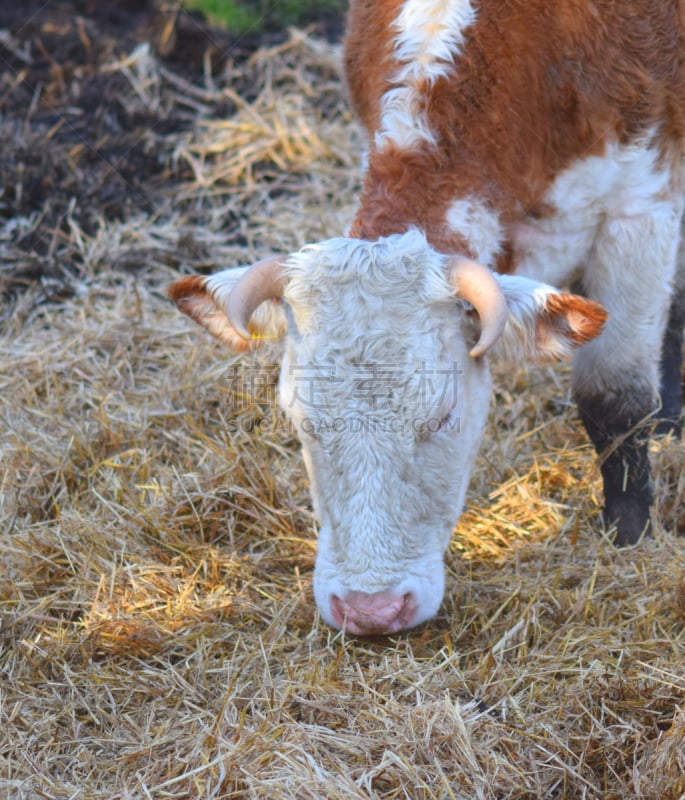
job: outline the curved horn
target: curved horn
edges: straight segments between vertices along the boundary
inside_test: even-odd
[[[229,296],[226,305],[226,313],[229,323],[241,337],[247,340],[251,339],[249,324],[252,314],[261,303],[267,300],[281,297],[285,287],[285,278],[283,272],[283,262],[286,257],[278,255],[266,258],[256,263],[246,271],[236,283]]]
[[[508,307],[503,293],[492,273],[488,268],[476,262],[460,258],[453,258],[448,266],[448,280],[455,290],[458,296],[473,305],[481,321],[481,332],[479,340],[469,353],[471,357],[479,357],[492,347],[503,332],[508,316]]]

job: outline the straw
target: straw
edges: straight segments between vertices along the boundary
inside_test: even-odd
[[[87,225],[75,205],[64,224],[54,219],[16,219],[14,225],[54,239],[53,255],[61,264],[51,281],[27,278],[29,259],[7,222],[0,234],[7,294],[0,344],[0,673],[0,785],[8,798],[270,798],[316,799],[633,798],[677,800],[685,795],[684,651],[685,593],[685,453],[671,438],[652,446],[657,502],[654,539],[617,551],[599,532],[600,487],[593,454],[570,402],[568,367],[521,368],[496,363],[493,408],[466,507],[447,556],[447,593],[437,620],[400,636],[361,641],[330,630],[316,613],[311,588],[316,542],[307,481],[297,441],[269,404],[278,367],[278,348],[235,360],[165,300],[165,286],[181,272],[211,271],[342,232],[354,209],[362,136],[347,110],[339,72],[339,50],[295,31],[289,40],[219,74],[194,93],[145,47],[108,63],[131,110],[151,103],[160,115],[182,103],[196,118],[191,128],[150,138],[167,170],[150,190],[151,207]],[[250,431],[255,418],[270,422]]]

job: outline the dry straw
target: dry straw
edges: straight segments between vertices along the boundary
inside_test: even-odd
[[[498,392],[465,513],[448,554],[448,595],[437,620],[405,635],[369,641],[349,639],[323,626],[314,609],[310,584],[316,545],[306,479],[295,438],[269,408],[277,351],[235,362],[165,301],[165,286],[178,270],[248,263],[265,252],[290,250],[309,240],[339,234],[349,220],[358,176],[359,133],[346,110],[340,87],[337,51],[297,33],[280,48],[259,51],[249,63],[190,89],[143,48],[112,68],[128,78],[128,103],[184,104],[198,117],[194,130],[171,138],[180,178],[153,215],[103,224],[87,235],[75,221],[55,246],[84,265],[71,298],[45,303],[49,287],[29,288],[4,315],[0,353],[0,610],[0,795],[16,799],[239,798],[299,799],[642,798],[676,800],[685,796],[685,547],[685,457],[681,443],[669,439],[653,445],[657,498],[655,537],[634,548],[617,552],[597,531],[599,490],[594,458],[568,401],[568,369],[495,367]],[[110,267],[145,263],[135,276]],[[218,120],[217,107],[234,109]]]

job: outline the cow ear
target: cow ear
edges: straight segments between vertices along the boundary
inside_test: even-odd
[[[562,292],[546,284],[523,277],[503,275],[496,276],[505,297],[509,311],[506,327],[495,348],[496,353],[510,360],[524,360],[540,362],[568,358],[576,349],[600,335],[608,318],[608,313],[602,305],[579,295]]]
[[[287,329],[286,315],[279,299],[269,299],[259,305],[251,315],[249,326],[250,339],[246,339],[244,331],[238,332],[229,320],[226,309],[229,297],[236,283],[251,268],[243,267],[224,270],[209,277],[197,275],[186,276],[172,283],[168,289],[168,294],[180,310],[205,328],[216,338],[234,352],[241,352],[258,348],[268,340],[280,338]]]

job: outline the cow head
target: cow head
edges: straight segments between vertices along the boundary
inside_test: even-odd
[[[324,621],[355,634],[390,633],[417,625],[437,614],[444,590],[443,555],[464,502],[466,489],[485,424],[492,386],[485,352],[494,346],[518,357],[546,358],[564,355],[599,333],[607,315],[599,305],[527,279],[494,275],[482,265],[434,252],[420,232],[414,230],[372,242],[342,237],[307,247],[287,259],[271,258],[243,270],[227,270],[210,278],[190,277],[177,281],[169,291],[178,306],[234,349],[243,349],[267,336],[286,332],[279,387],[280,403],[298,431],[311,484],[314,509],[320,528],[313,588]]]

